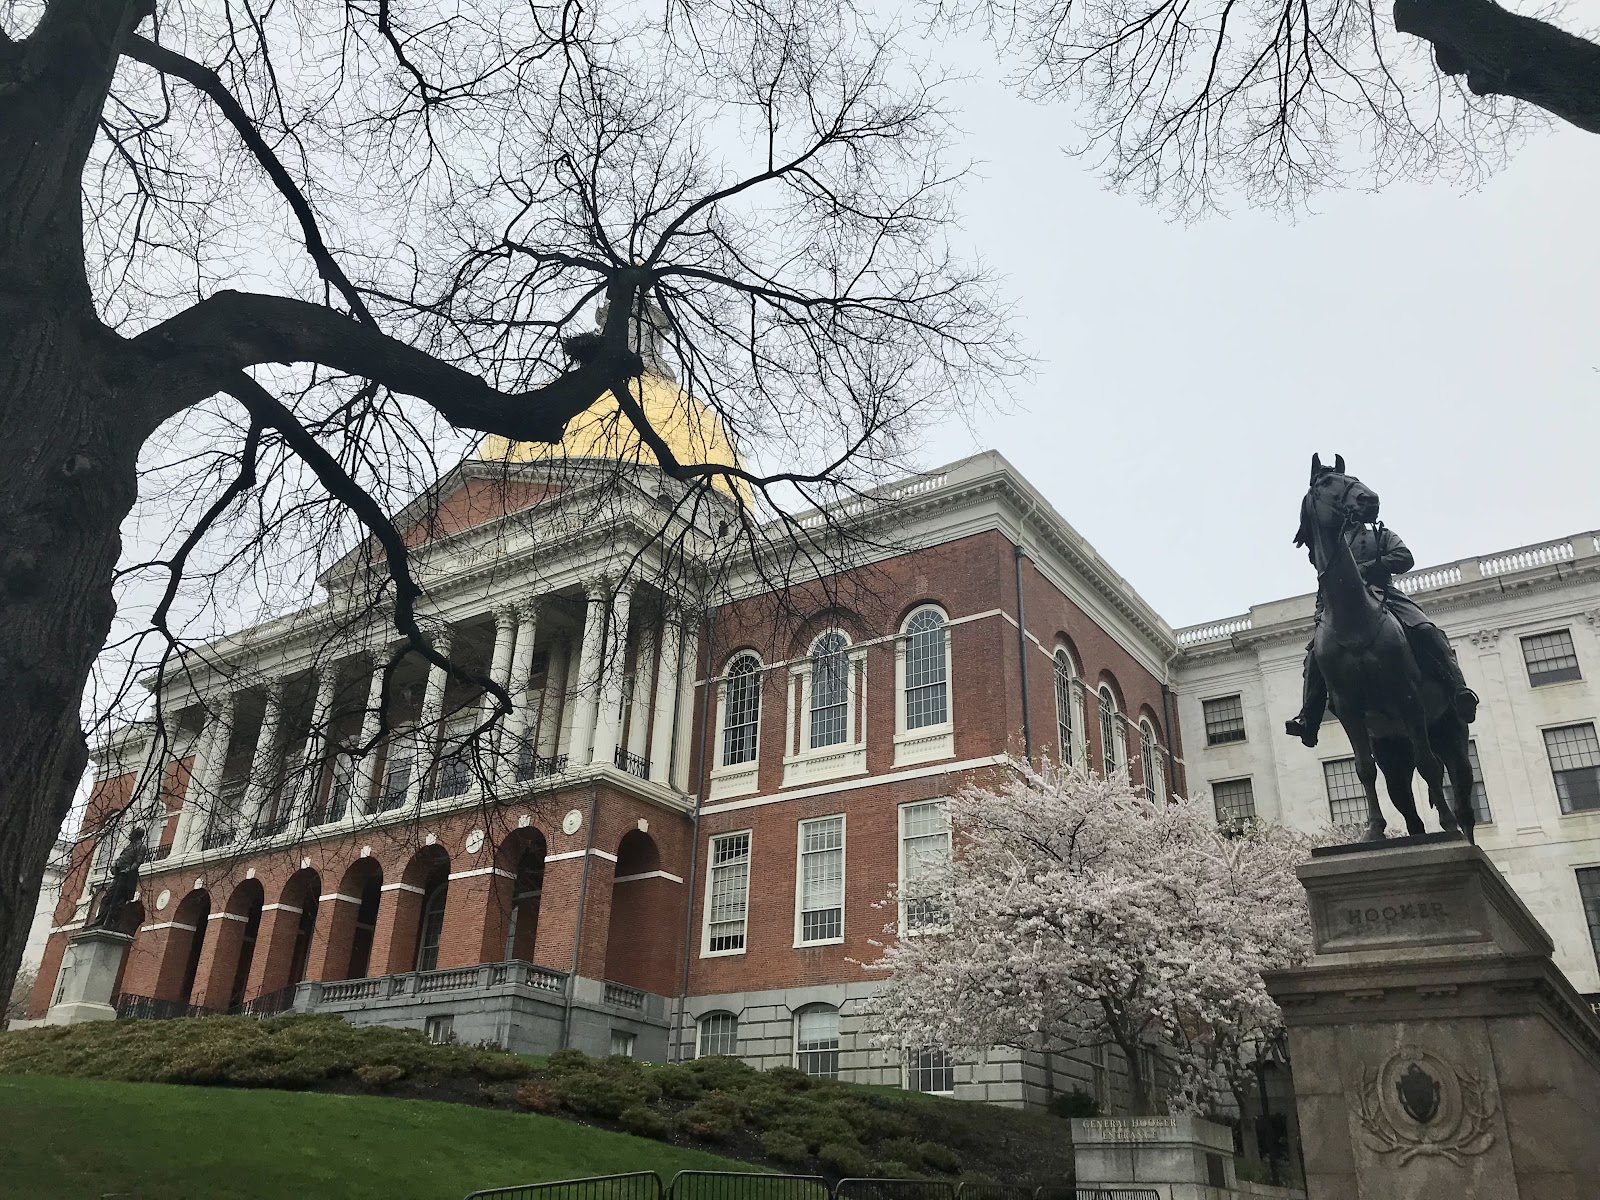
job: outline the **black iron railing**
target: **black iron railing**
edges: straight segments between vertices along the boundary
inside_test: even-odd
[[[466,1200],[494,1197],[509,1200],[661,1200],[663,1192],[660,1177],[654,1172],[634,1173],[593,1177],[477,1191],[470,1194]]]
[[[620,769],[630,774],[642,779],[648,778],[649,765],[646,756],[630,753],[620,746],[614,753],[614,763]]]
[[[274,1016],[289,1011],[293,1006],[298,989],[297,983],[283,988],[259,995],[252,999],[244,1001],[236,1007],[228,1010],[232,1013],[262,1017]]]
[[[568,770],[568,756],[564,754],[542,756],[532,752],[530,747],[526,747],[518,760],[518,781],[537,780],[563,774]]]
[[[1075,1188],[1070,1185],[1048,1185],[1036,1188],[1005,1185],[914,1180],[847,1178],[830,1188],[824,1179],[814,1176],[697,1171],[681,1171],[666,1184],[653,1172],[591,1177],[471,1192],[465,1199],[502,1198],[506,1200],[1161,1200],[1157,1190],[1120,1188]]]
[[[112,1003],[118,1019],[171,1019],[210,1016],[218,1014],[216,1010],[189,1003],[124,993],[119,993],[113,999]]]
[[[702,1171],[682,1171],[675,1176],[666,1190],[668,1200],[829,1200],[831,1193],[826,1180],[817,1176],[779,1175]]]

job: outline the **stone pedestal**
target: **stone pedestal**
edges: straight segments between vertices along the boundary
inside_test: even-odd
[[[1160,1116],[1120,1118],[1080,1118],[1072,1120],[1076,1181],[1079,1191],[1098,1187],[1152,1190],[1163,1200],[1227,1200],[1235,1184],[1232,1133],[1228,1128],[1195,1116]]]
[[[72,935],[68,940],[62,961],[58,993],[45,1018],[45,1024],[61,1025],[115,1019],[116,1013],[111,1003],[119,971],[133,936],[104,929],[87,929]]]
[[[1287,1025],[1310,1200],[1582,1200],[1600,1195],[1600,1021],[1552,962],[1549,937],[1481,850],[1457,839],[1421,838],[1388,848],[1336,848],[1321,852],[1298,872],[1307,892],[1314,934],[1315,959],[1305,968],[1268,975],[1267,985],[1283,1009]]]

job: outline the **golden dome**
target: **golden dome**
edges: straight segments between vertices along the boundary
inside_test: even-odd
[[[515,463],[554,459],[599,458],[656,465],[658,460],[623,413],[614,394],[608,392],[569,422],[560,443],[514,442],[495,434],[487,437],[480,452],[480,459]],[[684,392],[673,381],[651,371],[635,380],[634,389],[646,418],[682,465],[715,464],[743,468],[743,462],[720,419],[708,406]],[[712,478],[713,486],[748,503],[751,491],[744,480],[720,475]]]

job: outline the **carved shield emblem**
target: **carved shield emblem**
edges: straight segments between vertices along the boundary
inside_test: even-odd
[[[1407,1044],[1393,1053],[1375,1070],[1366,1070],[1358,1100],[1358,1114],[1366,1146],[1380,1153],[1397,1155],[1400,1166],[1417,1157],[1441,1157],[1459,1165],[1465,1157],[1483,1153],[1494,1143],[1497,1106],[1489,1089],[1479,1078],[1457,1068],[1427,1050]]]

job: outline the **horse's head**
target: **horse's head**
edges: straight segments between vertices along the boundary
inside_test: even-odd
[[[1342,455],[1337,455],[1333,466],[1325,466],[1315,453],[1311,462],[1310,485],[1301,507],[1301,522],[1295,538],[1296,546],[1311,545],[1314,527],[1323,526],[1341,529],[1348,525],[1377,520],[1381,503],[1378,494],[1354,476],[1346,473]]]

